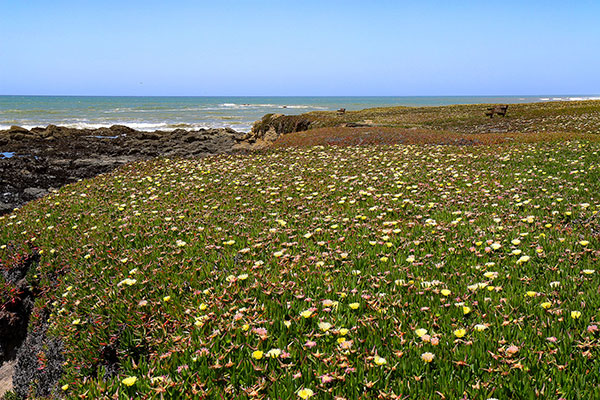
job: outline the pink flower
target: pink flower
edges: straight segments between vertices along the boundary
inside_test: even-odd
[[[210,352],[208,348],[204,347],[199,350],[195,353],[201,356],[205,356],[209,355]]]
[[[186,363],[186,365],[179,366],[177,369],[178,373],[180,373],[184,370],[188,370],[189,368],[189,367]]]
[[[546,340],[552,343],[555,343],[559,340],[555,337],[553,336],[551,337],[547,337]]]
[[[508,347],[506,351],[507,354],[512,356],[513,355],[519,351],[519,347],[515,346],[516,345],[512,345]]]
[[[435,346],[437,346],[439,343],[439,338],[435,337],[431,338],[431,344]]]
[[[333,381],[334,379],[333,377],[327,374],[320,376],[321,382],[324,384],[326,384]]]
[[[306,342],[304,346],[308,348],[312,348],[316,346],[317,343],[313,341],[310,341],[310,340]]]
[[[596,325],[590,325],[587,327],[587,331],[590,333],[593,333],[597,331],[598,331],[598,326]]]
[[[268,336],[267,335],[267,330],[264,328],[253,328],[252,332],[253,332],[258,335],[262,337]]]

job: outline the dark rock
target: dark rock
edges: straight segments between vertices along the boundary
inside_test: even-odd
[[[202,139],[202,137],[200,136],[198,136],[193,133],[190,133],[186,135],[181,139],[186,143],[190,143],[195,142]]]
[[[139,132],[138,135],[139,139],[144,140],[156,140],[160,138],[160,135],[156,133],[152,132]]]
[[[128,127],[116,125],[109,128],[91,129],[75,129],[51,125],[44,128],[34,128],[28,133],[9,133],[5,131],[0,132],[0,143],[3,151],[15,152],[15,157],[7,158],[0,158],[0,193],[8,193],[8,196],[0,196],[0,216],[29,201],[44,195],[50,187],[57,188],[69,183],[111,171],[125,163],[159,156],[184,157],[229,152],[246,136],[229,128],[191,131],[180,129],[170,132],[159,131],[151,132],[136,131]],[[18,140],[11,140],[11,135],[17,135]]]
[[[31,198],[39,198],[47,194],[49,192],[45,189],[41,188],[28,188],[23,191],[25,195],[29,196]]]
[[[31,134],[31,132],[25,128],[18,126],[17,126],[14,125],[9,128],[8,132],[12,134],[13,133],[30,134]]]
[[[129,127],[121,125],[114,125],[110,127],[110,131],[115,135],[124,135],[131,134],[137,131]]]
[[[59,392],[58,384],[62,375],[63,368],[63,364],[65,360],[63,343],[60,339],[47,336],[47,329],[48,323],[45,321],[31,331],[17,354],[17,361],[13,378],[13,384],[15,392],[22,398],[26,398],[31,393],[35,393],[35,398],[43,398],[52,396],[52,398],[60,397]],[[45,359],[44,365],[41,364],[39,357],[40,353],[44,355]]]
[[[17,132],[15,133],[10,133],[10,140],[17,141],[24,141],[29,139],[30,137],[29,131],[28,134],[26,134]]]
[[[239,143],[233,148],[240,150],[264,148],[269,145],[283,135],[290,133],[305,131],[311,128],[312,121],[304,115],[267,114],[259,121],[255,122],[250,133],[236,138]]]
[[[4,362],[15,358],[17,350],[25,339],[30,316],[34,303],[34,295],[25,278],[28,271],[39,263],[40,257],[38,252],[33,252],[24,256],[14,265],[10,267],[2,266],[1,272],[4,280],[13,286],[11,293],[12,298],[0,310],[0,364]]]
[[[47,126],[44,133],[40,133],[45,137],[54,136],[56,137],[61,136],[63,129],[64,128],[60,127],[51,124]]]

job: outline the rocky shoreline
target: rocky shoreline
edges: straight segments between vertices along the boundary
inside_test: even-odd
[[[125,126],[115,125],[109,128],[87,129],[76,129],[50,125],[45,128],[34,128],[30,130],[15,126],[0,132],[0,215],[8,213],[28,202],[45,195],[50,191],[73,182],[108,172],[126,163],[162,156],[167,157],[201,157],[215,154],[226,153],[246,148],[242,143],[249,135],[228,128],[191,131],[182,130],[145,132],[135,130]]]

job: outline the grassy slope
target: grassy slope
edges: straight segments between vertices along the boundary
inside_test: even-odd
[[[403,128],[418,128],[466,133],[482,133],[498,131],[507,132],[557,132],[596,133],[600,132],[600,101],[588,101],[530,103],[526,104],[510,104],[506,117],[496,116],[492,119],[484,115],[488,105],[459,105],[432,107],[401,107],[375,108],[356,111],[349,111],[342,115],[332,112],[312,112],[303,115],[307,118],[315,121],[315,127],[331,127],[346,123],[365,123],[370,125]]]
[[[407,145],[280,150],[249,156],[225,156],[196,160],[158,160],[131,164],[111,174],[75,184],[0,219],[1,259],[11,258],[10,247],[36,246],[42,253],[42,264],[29,274],[49,289],[36,303],[53,311],[49,333],[64,338],[66,350],[65,397],[178,397],[241,398],[246,397],[297,398],[303,388],[311,389],[317,398],[392,398],[400,394],[414,398],[433,398],[435,390],[447,398],[515,398],[523,395],[588,399],[600,397],[597,323],[600,318],[598,217],[600,185],[599,144],[587,141],[471,147]],[[105,346],[115,347],[121,364],[117,375],[106,375],[108,361],[101,356]],[[432,363],[423,362],[422,355],[430,351],[435,357]],[[420,328],[428,330],[421,339],[415,331]]]
[[[433,107],[396,107],[367,109],[358,111],[349,111],[342,115],[332,112],[312,112],[289,118],[312,121],[310,130],[282,135],[272,147],[290,147],[324,145],[412,144],[453,144],[462,145],[495,144],[510,142],[524,143],[557,141],[579,139],[600,141],[600,101],[582,101],[580,102],[551,102],[509,105],[509,111],[506,117],[497,116],[492,119],[484,115],[488,105],[460,105]],[[348,124],[369,125],[361,127],[347,127]]]

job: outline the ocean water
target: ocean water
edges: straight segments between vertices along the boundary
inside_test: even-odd
[[[397,106],[433,106],[454,104],[519,103],[546,101],[600,99],[600,96],[582,95],[564,96],[451,96],[436,97],[432,96],[412,97],[139,97],[53,96],[0,96],[0,130],[15,125],[29,128],[52,124],[80,128],[108,127],[115,124],[125,125],[135,129],[148,131],[161,130],[212,128],[230,127],[238,131],[249,131],[253,123],[264,115],[270,113],[298,114],[312,111],[345,109],[354,110],[374,107]]]

